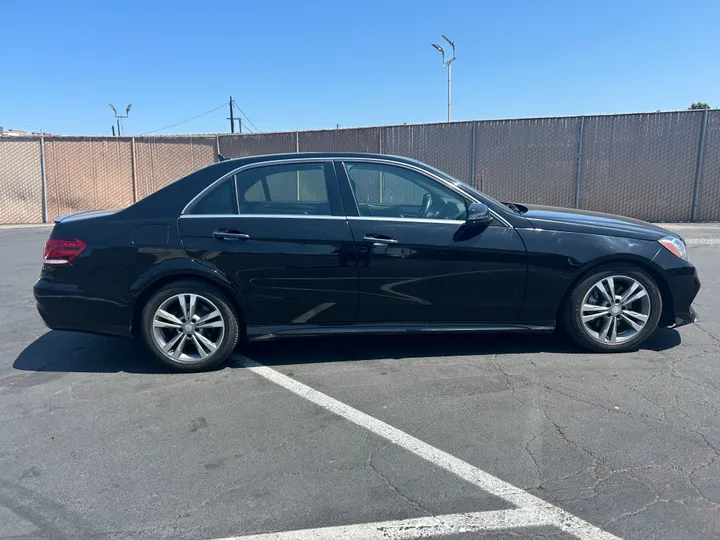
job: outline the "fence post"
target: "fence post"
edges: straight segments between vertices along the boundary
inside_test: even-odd
[[[380,127],[379,130],[378,137],[378,141],[379,149],[378,153],[381,154],[383,153],[383,142],[382,135],[383,127]]]
[[[41,177],[42,203],[42,222],[47,224],[48,220],[47,193],[46,171],[45,154],[45,143],[44,136],[45,135],[41,134],[40,139]]]
[[[217,134],[215,135],[216,143],[216,159],[220,159],[219,158],[218,156],[222,154],[221,153],[219,138],[219,134]]]
[[[132,182],[133,202],[137,202],[137,180],[136,159],[135,138],[134,135],[131,139],[131,160],[132,168],[131,166]]]
[[[575,208],[580,209],[580,195],[583,160],[583,151],[584,129],[585,117],[581,115],[580,119],[578,148],[577,155],[577,168],[576,185]]]
[[[696,175],[693,199],[691,217],[691,222],[696,222],[698,209],[700,185],[701,181],[703,165],[705,144],[709,111],[706,109],[703,114],[699,142],[697,164]]]
[[[299,145],[299,132],[296,132],[295,135],[295,149],[296,153],[298,153],[300,152]]]
[[[471,174],[470,185],[479,190],[482,188],[477,184],[476,173],[476,128],[477,122],[473,120],[472,125],[472,137],[471,156]]]

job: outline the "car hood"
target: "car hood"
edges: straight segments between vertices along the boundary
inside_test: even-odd
[[[529,205],[523,204],[519,206],[523,209],[528,208],[522,215],[536,228],[617,236],[655,240],[667,236],[679,236],[661,227],[638,219],[591,211],[536,205]]]

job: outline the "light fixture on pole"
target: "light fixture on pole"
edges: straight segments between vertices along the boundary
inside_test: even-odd
[[[447,110],[447,121],[451,122],[451,64],[456,60],[455,47],[455,43],[444,35],[440,36],[452,47],[452,58],[446,61],[445,58],[445,51],[443,47],[438,44],[434,43],[431,45],[440,52],[442,56],[442,65],[447,68],[448,76],[448,87]]]
[[[117,136],[122,136],[122,119],[128,118],[129,112],[133,104],[128,105],[125,112],[125,115],[118,115],[117,111],[113,105],[109,104],[110,107],[113,111],[116,119],[117,127]]]

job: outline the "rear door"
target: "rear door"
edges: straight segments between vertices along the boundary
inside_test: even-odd
[[[357,272],[352,234],[345,216],[332,163],[319,160],[293,160],[288,162],[249,166],[232,174],[199,197],[179,219],[180,233],[189,256],[205,264],[212,265],[234,282],[241,292],[250,310],[249,326],[275,326],[326,323],[350,323],[355,321],[357,308]]]
[[[407,164],[366,159],[337,163],[337,170],[359,259],[359,292],[358,321],[363,322],[394,323],[411,322],[454,323],[499,323],[516,321],[522,306],[526,277],[526,255],[524,244],[516,231],[508,224],[496,217],[488,227],[471,229],[465,223],[468,200],[449,186],[416,167]]]

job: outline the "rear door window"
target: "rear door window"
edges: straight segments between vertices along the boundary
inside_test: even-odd
[[[272,165],[252,168],[237,174],[238,204],[240,214],[297,215],[331,215],[331,211],[327,188],[325,163],[299,163],[295,164]]]
[[[188,213],[194,215],[228,215],[237,214],[237,198],[235,192],[234,176],[224,180],[201,197],[191,208]]]

